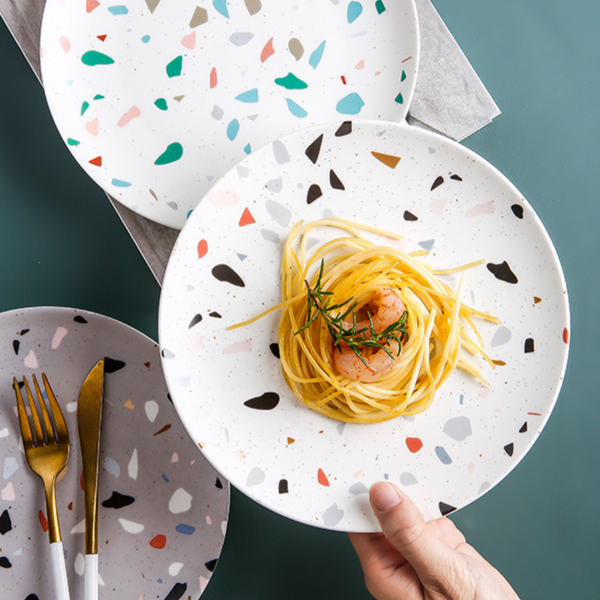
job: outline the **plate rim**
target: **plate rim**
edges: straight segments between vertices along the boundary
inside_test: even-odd
[[[86,163],[76,157],[67,143],[67,136],[63,134],[63,126],[58,123],[54,116],[55,110],[55,102],[59,102],[57,96],[51,96],[44,83],[44,74],[47,69],[47,62],[43,56],[43,44],[49,25],[50,18],[46,16],[52,9],[48,7],[53,3],[48,0],[45,4],[43,9],[40,30],[40,46],[38,56],[40,63],[40,78],[45,99],[54,125],[64,146],[68,151],[74,161],[93,182],[104,193],[112,200],[116,200],[134,213],[159,225],[180,231],[188,220],[191,213],[197,205],[190,209],[182,226],[175,225],[167,219],[157,219],[152,210],[140,209],[137,203],[128,201],[119,195],[113,195],[109,189]],[[417,87],[420,70],[421,48],[422,38],[416,0],[391,0],[405,3],[407,12],[415,28],[414,38],[415,50],[412,56],[416,58],[415,62],[414,75],[407,101],[403,103],[406,107],[406,111],[399,123],[406,122]],[[252,155],[275,141],[306,128],[302,126],[278,138],[274,138],[252,151]],[[219,181],[229,170],[214,180]],[[244,161],[246,157],[242,157],[238,163]],[[202,196],[206,194],[212,186],[211,185]]]
[[[122,327],[130,333],[138,336],[143,343],[151,343],[160,355],[160,347],[158,343],[145,333],[128,324],[113,317],[89,310],[56,305],[42,305],[38,306],[28,306],[4,310],[0,312],[0,324],[7,318],[25,318],[29,315],[43,316],[48,315],[74,315],[89,316],[93,319],[98,319],[102,321],[107,321],[118,327]],[[225,527],[221,526],[222,537],[219,546],[217,559],[221,557],[227,535],[231,513],[231,484],[213,464],[202,454],[203,458],[208,462],[211,467],[219,473],[225,496]],[[217,560],[208,583],[206,587],[208,587],[221,561]],[[189,435],[174,404],[177,419],[185,431]],[[166,383],[161,356],[161,370],[165,383],[166,392],[170,392]],[[77,444],[77,434],[73,434],[71,444]],[[207,589],[200,591],[201,597]],[[196,452],[201,451],[196,445]]]
[[[391,128],[446,144],[465,158],[473,158],[485,169],[500,181],[527,206],[535,224],[535,228],[540,232],[550,251],[551,263],[554,267],[562,288],[558,304],[565,318],[564,324],[571,333],[571,314],[568,289],[566,279],[558,253],[550,236],[541,219],[531,204],[511,180],[489,161],[473,150],[456,141],[436,132],[410,125],[405,122],[398,123],[389,121],[349,119],[321,123],[292,132],[274,141],[284,141],[292,137],[304,135],[311,131],[333,130],[334,126],[350,120],[353,126],[369,128]],[[465,508],[484,496],[507,478],[529,453],[534,444],[538,441],[555,409],[566,375],[570,353],[571,340],[569,335],[568,343],[564,344],[560,362],[560,370],[553,383],[554,391],[547,411],[542,417],[538,433],[532,437],[507,470],[484,490],[453,510],[453,514]],[[164,357],[161,339],[164,339],[166,290],[174,273],[177,254],[176,250],[183,242],[184,232],[192,230],[191,214],[178,236],[166,267],[159,300],[158,317],[158,335],[161,359],[166,382],[172,397],[173,403],[188,434],[196,441],[190,426],[179,411],[177,396],[172,390],[173,382],[169,373],[169,360]],[[327,527],[324,523],[311,521],[299,517],[252,496],[247,489],[232,484],[250,499],[282,516],[303,524],[331,531],[362,532],[373,532],[377,529],[341,529],[334,527]],[[259,149],[233,167],[214,183],[198,203],[194,212],[211,192],[216,188],[238,168],[248,161],[256,160],[257,155],[267,153],[273,141]],[[201,448],[203,454],[220,473],[221,471],[206,452]]]

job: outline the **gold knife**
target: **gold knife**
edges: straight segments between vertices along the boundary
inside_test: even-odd
[[[79,395],[77,411],[78,430],[82,457],[85,506],[85,557],[84,600],[98,600],[98,490],[99,474],[100,436],[101,431],[104,371],[104,360],[100,360],[89,373],[83,384]]]

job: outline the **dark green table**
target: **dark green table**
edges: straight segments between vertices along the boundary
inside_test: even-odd
[[[509,477],[477,502],[452,517],[470,542],[510,580],[523,599],[598,598],[600,587],[600,516],[600,418],[599,319],[595,310],[600,300],[600,195],[598,181],[600,170],[600,79],[597,72],[600,65],[600,4],[595,0],[522,0],[518,2],[434,0],[440,13],[504,113],[490,125],[464,142],[507,175],[535,208],[550,233],[562,261],[570,293],[572,316],[572,344],[568,371],[556,409],[538,443]],[[159,288],[106,197],[74,161],[55,130],[41,88],[5,26],[0,27],[0,311],[27,306],[62,305],[96,311],[126,322],[156,339]],[[368,598],[359,564],[345,535],[303,526],[271,513],[232,489],[231,517],[221,561],[203,599],[297,599]]]

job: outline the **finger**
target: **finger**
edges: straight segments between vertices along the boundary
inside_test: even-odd
[[[450,519],[443,517],[432,522],[430,525],[435,526],[437,533],[439,539],[452,549],[455,550],[466,542],[466,538]]]
[[[403,600],[423,600],[423,592],[418,578],[413,568],[406,560],[389,542],[382,533],[371,534],[355,533],[349,533],[349,537],[354,547],[361,564],[367,589],[376,598],[380,600],[395,600],[399,598]]]
[[[348,533],[349,537],[364,571],[375,569],[379,571],[391,569],[396,569],[407,563],[406,558],[392,546],[383,533]]]
[[[386,482],[378,482],[371,487],[370,498],[373,509],[380,523],[383,532],[389,541],[408,561],[413,567],[423,583],[429,582],[438,583],[443,573],[451,572],[453,559],[452,552],[448,546],[439,539],[435,527],[428,527],[418,509],[410,499],[396,487]]]
[[[355,533],[349,532],[348,535],[351,542],[364,570],[369,567],[374,563],[378,561],[382,553],[381,550],[381,540],[385,539],[383,534],[377,533]]]
[[[465,542],[465,543],[459,545],[456,549],[460,554],[466,555],[480,562],[489,564],[481,555],[477,550]]]

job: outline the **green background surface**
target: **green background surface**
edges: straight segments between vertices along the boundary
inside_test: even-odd
[[[561,395],[548,425],[531,451],[509,476],[477,502],[452,516],[468,540],[508,578],[523,599],[599,598],[600,594],[600,493],[599,326],[600,270],[599,254],[600,100],[600,3],[596,0],[507,0],[434,0],[436,7],[503,112],[493,123],[463,142],[501,170],[524,194],[545,224],[561,258],[569,289],[572,315],[570,360]],[[0,310],[49,305],[88,309],[116,318],[156,339],[160,289],[106,197],[75,162],[55,129],[40,85],[4,25],[0,23]],[[202,599],[369,599],[357,560],[345,534],[319,530],[279,517],[232,489],[230,522],[221,560]],[[157,587],[157,599],[169,591]]]

